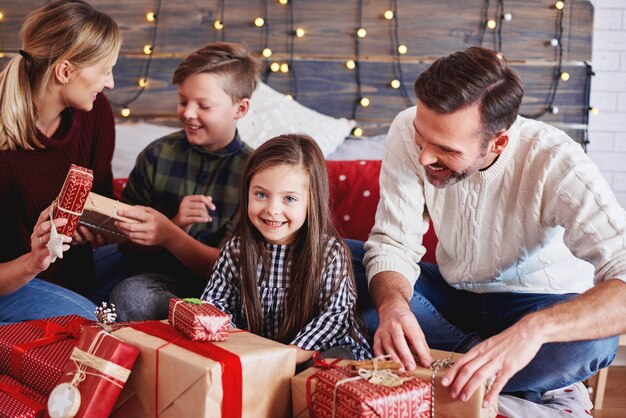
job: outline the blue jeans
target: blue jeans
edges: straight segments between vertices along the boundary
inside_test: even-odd
[[[90,301],[74,292],[39,279],[33,279],[21,288],[5,296],[0,296],[0,325],[11,323],[73,314],[82,316],[89,319],[96,320],[95,313],[96,306]]]
[[[421,327],[431,348],[452,351],[465,352],[479,341],[486,339],[505,330],[527,314],[573,298],[578,294],[556,294],[494,293],[480,294],[453,288],[442,277],[437,266],[429,263],[420,263],[421,273],[414,287],[414,292],[409,304]],[[542,392],[567,386],[586,379],[611,363],[616,355],[618,337],[608,337],[603,339],[544,344],[531,362],[511,378],[502,392]],[[372,336],[378,325],[378,317],[370,298],[363,262],[363,241],[345,240],[351,250],[360,306],[364,308],[363,317]]]

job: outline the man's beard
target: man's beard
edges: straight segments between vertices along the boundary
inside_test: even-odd
[[[484,164],[488,154],[487,148],[484,149],[481,149],[481,153],[469,167],[459,172],[452,171],[447,166],[439,164],[432,164],[428,166],[439,168],[443,168],[446,170],[450,170],[451,172],[446,178],[439,178],[434,176],[425,168],[427,180],[434,186],[441,189],[457,183],[466,178],[479,171]]]

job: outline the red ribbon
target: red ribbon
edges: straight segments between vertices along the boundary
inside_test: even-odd
[[[27,392],[22,385],[0,382],[0,391],[1,391],[7,394],[24,405],[35,411],[36,414],[45,410],[45,406],[41,404],[27,395]]]
[[[336,364],[342,360],[340,359],[335,359],[332,363],[328,363],[321,353],[322,352],[316,352],[312,358],[314,366],[319,368],[319,370],[307,378],[306,385],[306,397],[307,405],[309,413],[312,417],[312,404],[311,383],[312,379],[321,371],[327,369],[342,368]]]
[[[43,331],[43,336],[37,339],[12,346],[10,356],[11,371],[13,376],[19,380],[22,378],[22,362],[24,354],[28,351],[37,348],[45,346],[64,340],[72,338],[77,340],[80,336],[82,326],[94,323],[86,319],[76,318],[71,321],[66,327],[60,325],[46,320],[36,320],[26,323],[38,328]]]
[[[184,335],[174,328],[162,322],[156,321],[147,321],[142,323],[130,324],[129,326],[137,330],[162,339],[168,342],[164,345],[173,344],[203,356],[220,363],[222,370],[222,388],[223,395],[221,413],[222,418],[242,417],[242,368],[240,360],[237,355],[222,348],[211,342],[199,342],[188,340]],[[157,352],[157,365],[156,372],[158,377],[158,349]],[[158,415],[158,409],[155,408],[155,414]],[[156,395],[158,400],[158,389]]]

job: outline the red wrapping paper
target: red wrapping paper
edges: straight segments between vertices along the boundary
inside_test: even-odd
[[[54,218],[60,217],[68,219],[68,223],[58,229],[58,233],[66,235],[71,237],[78,225],[79,220],[87,201],[88,196],[93,184],[93,174],[92,170],[73,164],[72,164],[67,175],[57,200],[57,208],[55,212]]]
[[[341,367],[319,371],[308,379],[307,386],[315,379],[315,390],[310,399],[309,409],[316,418],[399,417],[430,418],[431,398],[431,389],[430,384],[416,378],[406,381],[402,385],[395,387],[389,387],[370,383],[365,379],[354,380],[337,385],[336,396],[334,395],[336,383],[355,376],[346,369]]]
[[[228,330],[230,322],[230,316],[218,309],[213,305],[205,301],[200,305],[184,301],[183,299],[171,298],[169,305],[169,323],[188,337],[194,341],[226,341],[228,336]]]
[[[17,381],[9,376],[5,375],[0,375],[0,418],[13,418],[17,417],[24,418],[29,418],[42,417],[45,409],[46,400],[45,396],[21,384]]]
[[[85,373],[85,379],[77,383],[77,387],[81,395],[81,404],[75,417],[91,417],[96,418],[109,416],[118,398],[126,379],[117,379],[114,373],[107,373],[90,366],[70,358],[58,383],[72,382],[81,365]],[[119,366],[127,370],[129,374],[139,354],[139,350],[116,337],[96,327],[87,327],[84,331],[74,350],[79,350]],[[76,357],[73,353],[72,357]]]
[[[25,385],[32,388],[45,395],[49,395],[60,377],[84,326],[93,324],[94,322],[76,315],[71,315],[41,320],[37,320],[0,326],[0,373],[9,374]]]

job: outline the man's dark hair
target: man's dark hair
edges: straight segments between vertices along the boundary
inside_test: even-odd
[[[471,47],[466,50],[457,52],[437,60],[417,78],[414,88],[418,100],[432,111],[439,113],[449,113],[479,102],[482,126],[485,131],[483,138],[487,141],[502,130],[508,129],[516,119],[524,92],[523,84],[517,72],[508,66],[506,61],[501,54],[489,49],[480,47]]]

